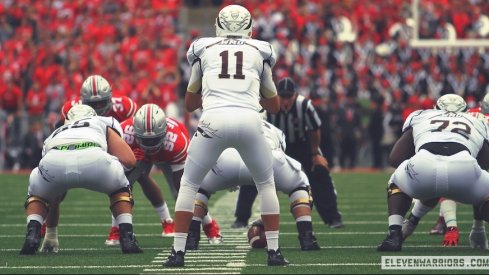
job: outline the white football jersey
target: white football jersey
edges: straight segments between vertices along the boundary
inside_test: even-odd
[[[193,42],[187,53],[187,59],[192,66],[198,61],[200,65],[200,76],[202,79],[202,93],[203,109],[208,110],[221,107],[240,107],[249,108],[258,111],[262,108],[259,104],[260,94],[260,82],[267,63],[272,68],[276,61],[275,53],[271,45],[267,42],[253,39],[240,38],[210,37],[199,39]]]
[[[439,110],[432,109],[428,110],[419,110],[410,114],[403,125],[403,132],[410,128],[413,128],[413,135],[416,153],[423,144],[433,142],[456,142],[465,145],[469,150],[473,157],[477,156],[484,142],[488,142],[488,133],[487,124],[483,121],[467,113],[456,113]]]
[[[114,129],[119,135],[122,133],[122,129],[118,121],[111,117],[96,116],[82,119],[67,124],[58,128],[44,141],[43,152],[43,156],[54,147],[64,145],[76,144],[83,142],[93,142],[99,145],[103,151],[107,152],[107,128],[109,127]]]

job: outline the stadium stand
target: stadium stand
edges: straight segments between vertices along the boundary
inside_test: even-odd
[[[241,4],[252,11],[255,21],[254,37],[272,42],[280,57],[274,72],[277,79],[289,76],[295,80],[301,94],[313,99],[316,104],[327,109],[332,143],[336,142],[341,134],[340,127],[336,127],[338,112],[350,97],[362,106],[362,115],[367,118],[372,111],[368,101],[382,102],[384,133],[381,142],[386,152],[399,133],[402,121],[413,109],[433,107],[433,99],[445,93],[458,93],[474,106],[489,90],[489,51],[485,48],[468,47],[460,48],[414,48],[410,46],[410,35],[413,24],[408,0],[352,0],[308,1],[292,0],[242,1],[143,0],[111,1],[107,0],[67,1],[0,0],[0,117],[0,170],[24,168],[20,158],[23,153],[22,143],[32,124],[42,120],[44,127],[36,131],[47,132],[59,117],[62,102],[78,95],[82,80],[90,74],[101,74],[112,82],[114,93],[129,96],[139,104],[157,103],[173,117],[184,119],[180,101],[185,90],[188,73],[184,54],[190,40],[213,30],[199,28],[199,19],[214,17],[220,7],[232,3]],[[487,38],[489,31],[489,2],[480,0],[427,0],[420,3],[419,38],[442,39],[470,39]],[[358,128],[359,157],[370,154],[367,122]],[[341,152],[331,152],[330,148],[339,148],[334,144],[326,144],[324,149],[331,164],[336,163]],[[374,166],[369,159],[365,162],[358,161],[358,166]]]

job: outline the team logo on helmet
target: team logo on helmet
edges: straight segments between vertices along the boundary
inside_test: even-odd
[[[97,114],[95,110],[91,107],[87,105],[82,104],[78,104],[76,105],[75,105],[68,111],[65,123],[70,123],[77,120],[90,117],[97,116]]]
[[[460,96],[456,94],[447,94],[442,96],[438,99],[436,103],[435,108],[436,109],[452,112],[463,112],[467,111],[467,105],[464,99]]]
[[[216,33],[217,36],[232,36],[251,37],[252,26],[252,22],[251,15],[247,9],[239,5],[230,5],[225,7],[220,11],[215,23]]]

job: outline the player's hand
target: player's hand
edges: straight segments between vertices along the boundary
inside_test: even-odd
[[[316,166],[322,166],[329,171],[329,165],[327,159],[320,155],[314,155],[312,158],[312,167],[311,171],[314,171]]]
[[[145,158],[145,154],[143,150],[139,148],[135,149],[137,150],[133,150],[134,156],[135,154],[136,160],[138,160],[139,161],[144,159]]]

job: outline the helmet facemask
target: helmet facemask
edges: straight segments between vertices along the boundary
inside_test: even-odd
[[[83,83],[80,92],[80,96],[83,104],[89,105],[96,111],[98,115],[107,115],[112,107],[112,87],[106,79],[99,75],[92,75],[87,78]]]
[[[135,113],[133,126],[135,138],[137,145],[147,153],[151,154],[159,151],[164,144],[166,133],[167,124],[166,123],[166,116],[163,110],[158,106],[154,104],[145,104]]]
[[[94,99],[88,100],[82,100],[82,102],[83,104],[91,106],[97,113],[99,115],[104,116],[102,115],[107,115],[109,111],[112,107],[112,97],[98,100],[92,100]]]

